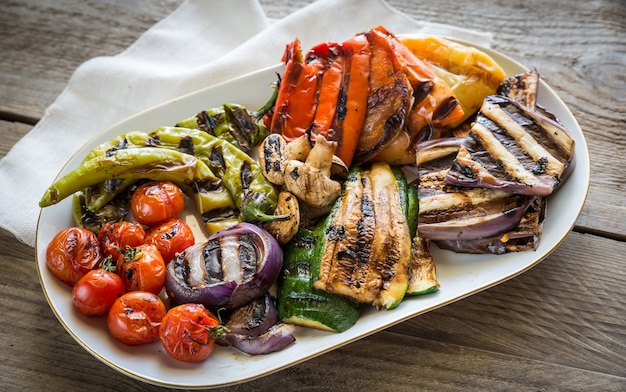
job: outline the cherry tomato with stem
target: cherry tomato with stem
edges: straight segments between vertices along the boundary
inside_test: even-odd
[[[131,200],[131,212],[135,219],[140,223],[149,226],[165,221],[169,219],[178,217],[185,207],[185,200],[184,195],[180,188],[173,183],[168,181],[152,181],[143,184],[138,187],[133,194]]]
[[[72,288],[72,297],[73,303],[79,312],[87,316],[102,316],[107,314],[115,301],[118,298],[126,292],[125,286],[120,276],[115,273],[115,266],[109,256],[103,260],[100,267],[87,272]]]
[[[103,259],[97,237],[94,233],[86,229],[78,227],[70,227],[62,230],[53,237],[46,250],[46,263],[48,268],[55,276],[68,285],[72,286],[78,282],[87,272],[97,267]]]
[[[124,282],[127,291],[148,291],[157,294],[161,291],[165,284],[166,274],[166,268],[165,263],[159,251],[154,245],[147,244],[143,244],[137,247],[127,247],[118,260],[118,273]]]
[[[127,293],[116,299],[107,315],[107,326],[109,331],[114,338],[123,343],[129,345],[138,345],[150,343],[159,340],[159,332],[160,324],[167,312],[166,307],[160,297],[153,293],[145,291],[135,291]]]
[[[145,243],[155,245],[160,252],[166,264],[175,258],[177,254],[183,251],[195,243],[195,239],[193,231],[187,223],[180,219],[174,218],[157,225],[150,227],[146,233]]]
[[[98,233],[98,239],[103,253],[105,257],[110,255],[114,261],[118,260],[121,254],[120,249],[124,250],[127,246],[134,247],[138,246],[144,243],[146,233],[142,225],[136,222],[124,221],[119,221],[117,222],[109,222],[105,223]]]
[[[159,337],[166,352],[175,359],[185,362],[197,362],[204,361],[212,354],[216,339],[223,339],[229,331],[227,327],[221,325],[220,320],[201,304],[187,303],[171,308],[162,320],[159,332]]]

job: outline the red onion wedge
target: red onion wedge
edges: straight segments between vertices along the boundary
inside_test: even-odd
[[[225,325],[230,332],[217,342],[222,345],[230,345],[249,355],[259,355],[279,351],[295,342],[295,338],[292,333],[293,328],[279,321],[275,300],[269,292],[264,295],[234,310]]]
[[[227,308],[234,309],[264,295],[276,280],[282,267],[283,253],[277,241],[265,230],[255,225],[244,222],[210,236],[207,240],[189,247],[169,264],[166,282],[166,291],[174,306],[183,303],[200,303],[211,309]]]
[[[258,335],[265,332],[279,321],[276,305],[270,293],[266,293],[264,296],[257,298],[233,311],[225,325],[229,329],[231,333],[251,336]]]
[[[294,327],[285,323],[280,322],[263,333],[259,335],[253,336],[231,333],[226,336],[225,340],[239,350],[250,355],[261,355],[279,351],[294,343],[296,339],[292,332]]]

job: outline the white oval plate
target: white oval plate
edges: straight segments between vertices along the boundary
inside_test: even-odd
[[[263,356],[249,356],[227,347],[217,347],[209,359],[199,364],[187,364],[171,359],[162,349],[160,342],[140,347],[129,347],[117,342],[109,335],[104,318],[87,318],[78,313],[72,305],[71,289],[55,278],[46,267],[45,256],[46,246],[58,231],[73,224],[71,217],[71,198],[41,211],[37,231],[36,250],[39,276],[44,293],[53,311],[63,326],[79,344],[101,361],[124,374],[146,382],[167,387],[186,388],[205,388],[226,386],[251,380],[286,368],[337,348],[415,316],[448,304],[505,281],[531,268],[555,250],[572,229],[583,207],[588,191],[590,176],[589,156],[583,133],[573,115],[552,89],[543,81],[539,90],[538,102],[555,113],[575,140],[575,167],[570,177],[556,193],[549,198],[543,235],[538,250],[504,255],[462,255],[433,248],[441,290],[435,294],[405,299],[397,309],[376,311],[372,308],[364,312],[355,326],[343,333],[330,333],[304,328],[296,328],[296,343],[283,351]],[[163,125],[172,125],[201,111],[229,102],[240,103],[251,109],[259,108],[269,98],[271,91],[269,84],[275,81],[277,72],[282,72],[282,67],[277,65],[176,99],[135,115],[100,133],[73,156],[59,175],[63,175],[77,166],[91,148],[120,134],[133,130],[149,131]],[[510,58],[492,50],[479,48],[492,56],[510,76],[526,71],[525,67]],[[202,231],[192,213],[186,216],[196,230]]]

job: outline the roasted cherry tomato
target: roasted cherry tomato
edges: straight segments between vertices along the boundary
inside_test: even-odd
[[[124,282],[127,291],[148,291],[157,294],[161,291],[165,284],[166,274],[166,268],[164,260],[156,246],[149,244],[143,244],[137,247],[130,247],[126,248],[118,260],[118,273]]]
[[[141,245],[145,239],[145,231],[142,225],[136,222],[122,221],[116,222],[109,222],[104,225],[98,233],[98,239],[104,256],[111,256],[114,261],[118,260],[121,254],[120,249],[124,250],[127,246],[134,247]]]
[[[103,262],[101,267],[90,271],[84,276],[73,286],[72,293],[73,302],[77,309],[83,314],[89,316],[99,316],[106,315],[117,298],[118,298],[126,292],[124,284],[120,276],[115,273],[115,267],[109,256]]]
[[[145,239],[145,243],[155,245],[160,252],[166,264],[173,260],[176,255],[195,243],[194,233],[188,224],[182,220],[174,218],[164,222],[148,229]]]
[[[167,311],[163,302],[156,294],[144,291],[135,291],[127,293],[116,299],[108,314],[107,320],[107,324],[109,331],[116,339],[125,344],[130,345],[139,345],[153,342],[159,339],[159,330],[160,324]]]
[[[175,359],[185,362],[199,362],[204,360],[210,356],[213,351],[216,339],[221,339],[228,333],[228,329],[222,325],[220,325],[220,321],[207,309],[203,305],[197,304],[190,303],[177,306],[169,310],[161,323],[159,334],[160,339],[166,352]]]
[[[103,259],[96,234],[86,229],[77,227],[70,227],[60,231],[51,241],[48,245],[46,252],[46,263],[48,268],[55,276],[68,285],[73,286],[77,282],[89,271],[97,267]]]
[[[140,223],[150,226],[172,218],[178,217],[183,210],[185,205],[184,193],[173,183],[168,181],[152,181],[141,185],[135,191],[131,199],[131,211],[136,220]]]

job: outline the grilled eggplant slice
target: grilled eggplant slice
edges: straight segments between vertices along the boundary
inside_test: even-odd
[[[476,187],[457,187],[448,185],[445,181],[450,166],[462,144],[463,140],[458,138],[439,139],[422,143],[418,148],[419,181],[418,192],[420,205],[418,223],[418,232],[420,236],[433,240],[466,240],[492,236],[516,228],[530,203],[533,197],[511,194],[500,190]]]
[[[512,230],[491,236],[469,240],[444,240],[436,241],[437,246],[442,249],[447,249],[459,253],[484,254],[501,254],[532,250],[536,250],[540,241],[547,203],[545,197],[534,197],[532,202],[517,226]]]
[[[446,183],[457,186],[482,187],[502,190],[511,193],[541,196],[547,196],[555,190],[566,175],[573,157],[574,141],[565,129],[557,122],[506,97],[493,95],[486,98],[474,124],[446,177]]]
[[[486,224],[482,233],[470,229],[464,220],[462,214],[458,214],[454,223],[458,224],[457,230],[466,232],[465,237],[471,237],[472,231],[476,238],[453,238],[455,228],[452,224],[448,226],[452,231],[448,239],[440,238],[434,241],[439,247],[461,253],[488,253],[499,254],[536,249],[541,236],[547,201],[545,197],[528,195],[512,195],[497,189],[482,188],[456,187],[448,185],[445,180],[452,161],[463,143],[463,138],[448,138],[421,143],[418,155],[419,178],[422,179],[419,194],[423,209],[420,213],[427,214],[429,206],[437,203],[428,199],[436,194],[440,194],[438,203],[447,202],[450,210],[459,209],[462,202],[482,203],[493,210],[494,205],[502,205],[500,197],[519,197],[526,208],[517,225],[509,230],[492,222],[490,227]],[[536,105],[536,96],[539,76],[535,70],[531,71],[508,78],[497,91],[501,94],[505,94],[511,99],[519,100],[527,109],[547,113]],[[487,229],[492,231],[491,236],[486,233]],[[422,227],[422,232],[430,229]],[[453,215],[448,214],[448,218],[452,219]],[[420,214],[420,221],[424,221]]]

